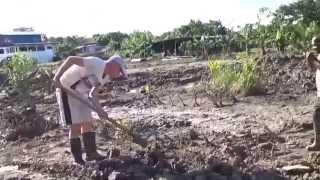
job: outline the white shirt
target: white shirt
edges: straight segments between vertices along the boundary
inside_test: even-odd
[[[316,83],[317,93],[317,97],[320,97],[320,69],[317,69],[316,72]],[[320,55],[318,55],[317,59],[319,59],[320,57]]]
[[[77,65],[73,65],[67,70],[63,74],[60,79],[62,85],[66,87],[70,87],[81,79],[87,77],[91,76],[95,76],[96,78],[100,83],[102,85],[109,81],[109,77],[107,76],[103,78],[102,79],[105,67],[105,61],[99,58],[95,57],[85,57],[84,56],[83,61],[84,66],[82,67],[81,67]]]
[[[320,71],[318,68],[316,71],[316,83],[317,93],[317,97],[320,97]]]

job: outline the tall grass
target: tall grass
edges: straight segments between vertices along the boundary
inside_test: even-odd
[[[213,60],[209,62],[209,68],[211,75],[211,79],[209,83],[209,88],[213,89],[214,91],[228,93],[234,93],[234,88],[236,83],[239,81],[240,73],[237,69],[235,65],[235,64],[229,62],[224,60]]]
[[[262,87],[262,78],[261,71],[257,63],[253,57],[242,53],[237,55],[237,60],[233,61],[223,60],[211,60],[209,63],[209,68],[211,76],[210,87],[219,92],[226,93],[233,95],[240,94],[247,95],[251,95],[261,93]]]

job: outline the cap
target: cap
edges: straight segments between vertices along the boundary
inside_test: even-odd
[[[107,63],[114,63],[119,64],[122,70],[122,73],[123,71],[125,77],[127,78],[127,69],[126,71],[127,67],[126,63],[124,59],[124,58],[121,57],[117,55],[113,55],[115,56],[111,56],[106,62]]]
[[[314,36],[312,39],[312,43],[311,41],[312,45],[312,48],[317,48],[315,47],[320,46],[320,37],[318,36]]]

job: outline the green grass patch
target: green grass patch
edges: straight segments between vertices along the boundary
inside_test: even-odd
[[[213,60],[209,61],[209,68],[211,76],[211,79],[209,83],[211,90],[213,89],[214,91],[234,95],[240,94],[245,95],[253,95],[262,93],[263,90],[262,75],[261,71],[254,57],[242,53],[237,55],[237,60]]]

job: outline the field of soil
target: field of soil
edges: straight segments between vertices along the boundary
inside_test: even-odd
[[[68,130],[57,126],[58,119],[57,108],[54,91],[50,85],[50,76],[39,75],[34,77],[33,91],[28,99],[12,91],[1,91],[0,96],[1,121],[0,126],[0,179],[90,179],[173,180],[243,180],[320,179],[320,153],[306,151],[305,147],[312,142],[313,135],[312,126],[313,105],[316,98],[314,75],[305,68],[301,57],[293,56],[289,57],[271,54],[260,59],[265,76],[265,93],[255,96],[237,96],[237,103],[228,98],[223,99],[223,107],[216,107],[207,95],[200,92],[195,100],[195,86],[202,80],[208,78],[207,62],[188,59],[162,62],[144,62],[129,64],[129,80],[124,84],[114,86],[113,97],[102,94],[101,102],[112,118],[126,120],[142,136],[148,140],[148,145],[145,149],[126,140],[109,127],[97,122],[99,152],[107,156],[105,160],[98,162],[90,162],[84,167],[73,164],[68,139]],[[146,92],[144,87],[147,83],[150,90]]]

